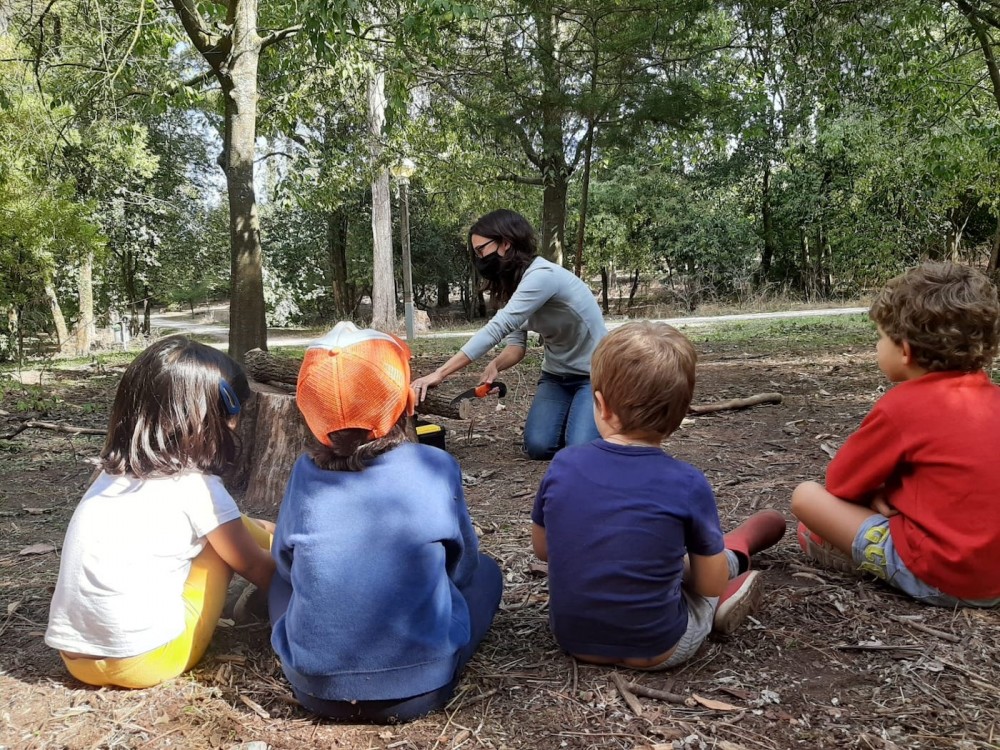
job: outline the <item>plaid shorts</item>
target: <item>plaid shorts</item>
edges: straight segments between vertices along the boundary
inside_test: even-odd
[[[891,536],[888,517],[875,513],[863,523],[854,540],[852,548],[853,559],[859,570],[874,575],[918,601],[937,606],[952,608],[959,606],[966,606],[988,608],[1000,605],[1000,599],[972,601],[957,599],[922,581],[912,574],[899,556]]]

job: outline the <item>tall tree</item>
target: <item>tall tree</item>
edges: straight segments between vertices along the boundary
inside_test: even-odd
[[[565,244],[566,204],[570,179],[583,160],[586,145],[596,131],[604,142],[628,142],[645,121],[677,127],[700,117],[712,88],[694,74],[693,63],[727,42],[719,36],[716,15],[709,3],[655,2],[644,0],[626,6],[606,0],[581,0],[568,4],[543,0],[503,2],[485,19],[468,21],[445,35],[439,53],[444,61],[433,81],[465,107],[476,130],[510,154],[508,169],[495,177],[543,188],[540,219],[544,255],[561,262]]]
[[[209,8],[225,10],[225,15],[218,18],[204,17],[200,9],[206,8],[192,0],[172,0],[172,4],[191,42],[211,69],[199,79],[213,75],[221,87],[224,100],[224,124],[223,151],[218,161],[226,176],[230,217],[231,275],[229,354],[239,359],[251,348],[267,348],[267,333],[263,291],[262,252],[254,173],[258,94],[258,70],[260,55],[269,47],[298,32],[302,28],[296,24],[260,37],[258,31],[258,0],[232,0]]]

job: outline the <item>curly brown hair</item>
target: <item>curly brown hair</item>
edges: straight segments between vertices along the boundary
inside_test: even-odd
[[[592,357],[591,374],[592,390],[600,392],[608,408],[620,419],[624,433],[653,437],[661,440],[675,431],[686,414],[693,395],[697,355],[691,342],[677,329],[665,323],[642,321],[626,324],[613,331],[600,342]]]
[[[926,262],[890,280],[871,305],[869,316],[896,344],[907,342],[911,349],[915,363],[930,372],[945,371],[973,372],[989,365],[996,355],[1000,336],[1000,304],[996,288],[984,274],[966,266],[948,262]]]

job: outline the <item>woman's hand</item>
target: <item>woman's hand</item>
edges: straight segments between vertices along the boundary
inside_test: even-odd
[[[490,361],[484,369],[480,377],[480,384],[486,383],[487,384],[492,384],[498,378],[499,372],[496,359]]]
[[[421,403],[425,399],[429,389],[437,386],[445,380],[445,376],[438,371],[435,371],[430,374],[417,379],[411,382],[411,386],[416,396],[416,402]]]

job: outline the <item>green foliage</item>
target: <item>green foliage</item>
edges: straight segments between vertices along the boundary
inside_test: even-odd
[[[265,291],[271,322],[319,323],[362,314],[359,304],[371,288],[370,184],[374,173],[407,157],[418,164],[410,186],[410,231],[416,304],[432,308],[442,287],[471,314],[477,300],[464,235],[473,218],[500,205],[522,211],[542,230],[541,187],[556,205],[545,226],[565,221],[567,254],[572,253],[582,198],[583,147],[591,124],[595,136],[584,253],[587,277],[630,278],[635,271],[690,310],[711,296],[745,300],[772,287],[814,298],[861,294],[923,256],[950,257],[985,266],[1000,213],[1000,108],[981,45],[997,53],[998,30],[961,12],[984,4],[791,1],[732,4],[594,0],[468,3],[430,0],[376,6],[356,0],[260,3],[259,33],[304,25],[261,57],[258,179],[262,177],[261,234],[265,250]],[[50,332],[53,300],[75,318],[80,259],[92,255],[99,321],[116,311],[140,319],[144,300],[190,305],[228,293],[230,226],[217,161],[222,97],[212,78],[182,85],[205,67],[170,8],[151,3],[12,0],[4,14],[10,29],[0,44],[0,213],[0,359],[24,339]],[[366,84],[375,70],[386,72],[389,118],[382,139],[373,142],[366,123]],[[222,33],[223,4],[197,3],[209,33]],[[393,197],[394,243],[399,273],[399,201]]]

